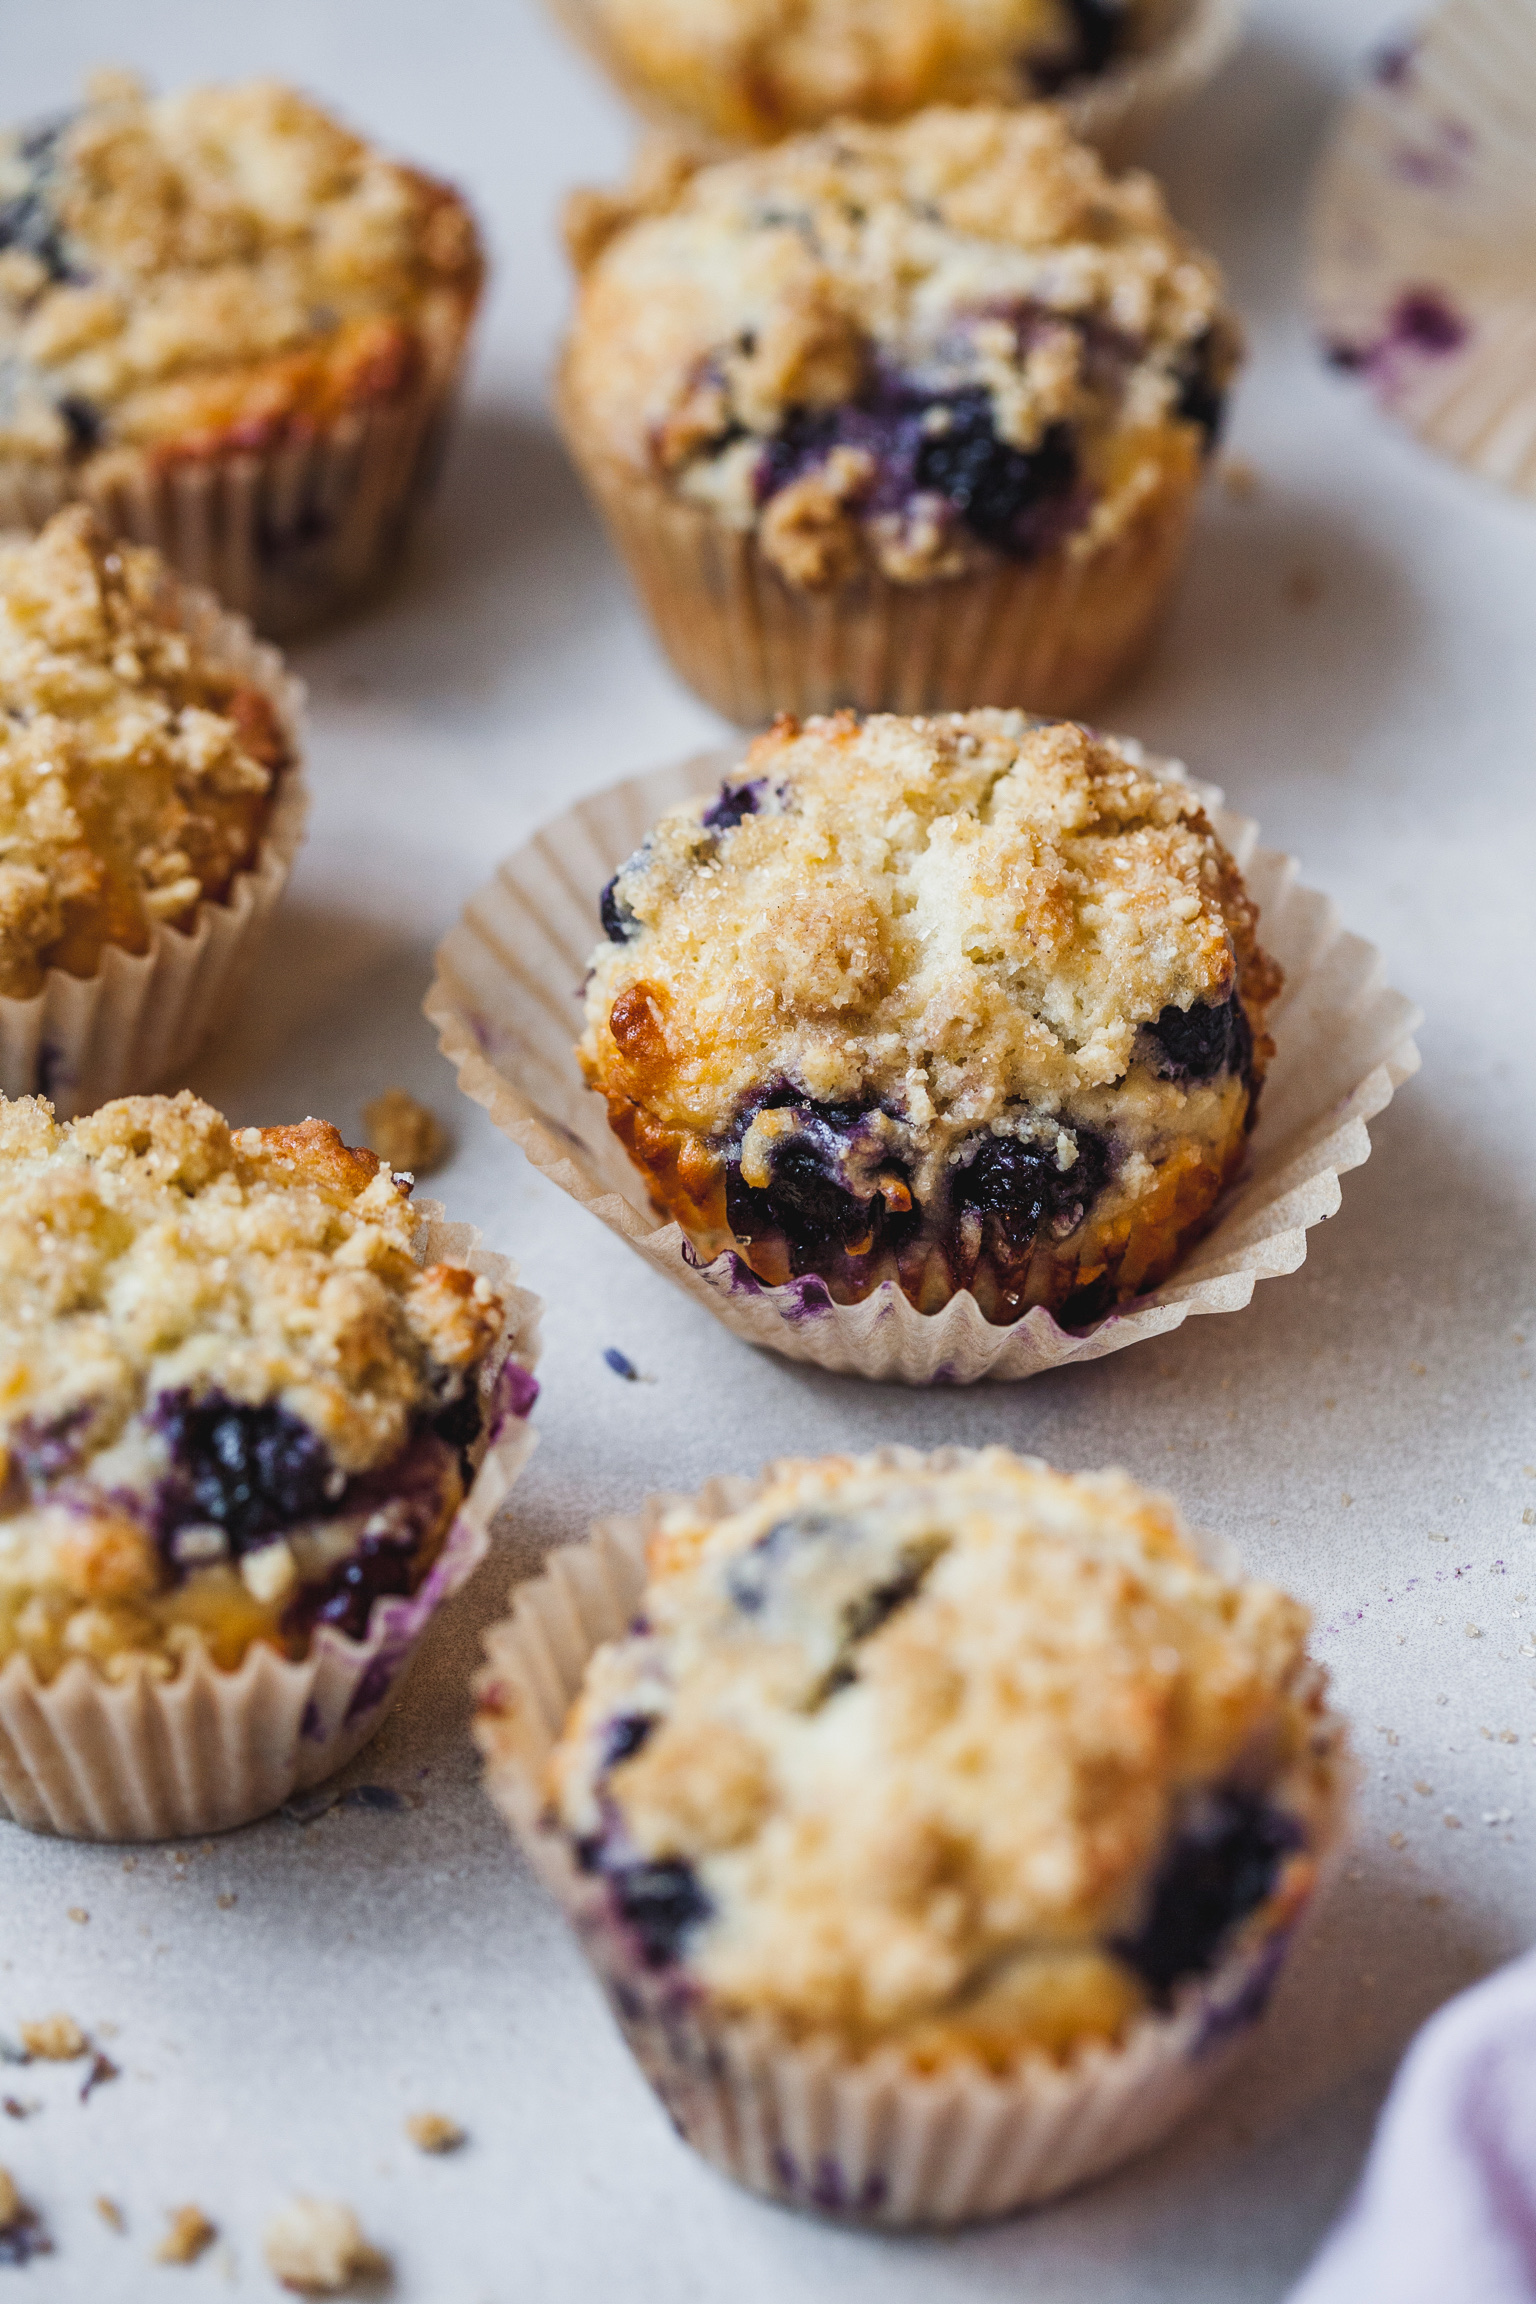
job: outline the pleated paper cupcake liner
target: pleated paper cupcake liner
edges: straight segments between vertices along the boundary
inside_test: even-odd
[[[186,577],[209,588],[269,636],[288,636],[312,627],[367,592],[392,567],[414,515],[437,476],[466,348],[462,336],[449,351],[439,351],[414,388],[391,399],[356,407],[310,432],[266,447],[230,447],[216,453],[179,456],[124,449],[83,468],[0,462],[0,527],[38,528],[65,503],[85,500],[114,533],[157,549]]]
[[[1027,565],[1003,559],[961,576],[901,585],[872,569],[820,592],[789,584],[764,555],[753,532],[739,532],[645,476],[627,471],[587,438],[567,395],[561,395],[561,421],[568,442],[669,660],[681,678],[715,710],[744,727],[764,725],[781,709],[802,716],[839,709],[928,713],[995,705],[1066,716],[1084,711],[1139,660],[1152,638],[1183,557],[1199,474],[1168,482],[1116,535],[1088,552],[1062,545]]]
[[[1320,331],[1334,364],[1361,377],[1383,407],[1429,445],[1503,487],[1536,497],[1536,282],[1531,239],[1531,153],[1536,144],[1536,0],[1449,0],[1411,36],[1378,56],[1372,78],[1347,109],[1318,174],[1313,194],[1311,300]]]
[[[1176,1328],[1191,1315],[1235,1311],[1248,1303],[1257,1281],[1293,1271],[1305,1260],[1307,1231],[1340,1207],[1340,1177],[1370,1156],[1368,1124],[1418,1066],[1415,1008],[1384,984],[1376,950],[1341,927],[1331,901],[1299,884],[1293,859],[1258,846],[1258,826],[1221,806],[1219,793],[1197,786],[1260,909],[1260,938],[1285,971],[1285,990],[1269,1016],[1278,1051],[1268,1071],[1246,1168],[1218,1205],[1211,1225],[1164,1284],[1081,1331],[1064,1330],[1043,1306],[1002,1327],[988,1323],[968,1291],[935,1313],[918,1313],[893,1281],[854,1306],[836,1305],[814,1276],[769,1288],[732,1251],[701,1267],[677,1222],[659,1216],[576,1061],[586,966],[601,937],[599,892],[668,806],[713,786],[741,757],[723,750],[628,780],[575,805],[507,859],[443,941],[426,1009],[463,1087],[538,1168],[743,1339],[835,1371],[915,1384],[1018,1378],[1112,1352]],[[1183,778],[1181,767],[1126,748],[1154,772]]]
[[[1237,44],[1244,18],[1243,0],[1158,0],[1144,45],[1059,100],[1077,132],[1117,159],[1135,151],[1166,116],[1210,79]],[[595,0],[550,0],[551,10],[571,38],[652,128],[711,158],[738,149],[653,88],[632,66],[608,33]]]
[[[627,1628],[645,1582],[645,1547],[664,1513],[685,1499],[659,1495],[638,1514],[598,1522],[589,1542],[556,1551],[540,1576],[517,1588],[512,1613],[487,1636],[488,1665],[477,1684],[487,1789],[542,1879],[575,1925],[632,2052],[685,2140],[736,2182],[787,2205],[889,2226],[952,2225],[1005,2215],[1082,2184],[1159,2143],[1219,2080],[1259,2019],[1289,1949],[1297,1914],[1282,1927],[1249,1929],[1213,1973],[1183,1988],[1170,2012],[1141,2016],[1119,2045],[1092,2044],[1061,2066],[1039,2055],[1000,2075],[965,2060],[940,2073],[918,2074],[892,2049],[858,2060],[831,2038],[790,2043],[770,2023],[722,2016],[659,1985],[629,1959],[599,1909],[601,1894],[546,1823],[548,1762],[594,1649]],[[1318,1867],[1328,1870],[1344,1835],[1351,1779],[1342,1721],[1324,1715],[1336,1758],[1336,1797]],[[769,1466],[760,1480],[717,1478],[689,1501],[708,1520],[741,1510],[784,1466]],[[896,1446],[859,1461],[873,1468],[942,1471],[969,1463],[974,1452],[950,1447],[927,1456]],[[1197,1537],[1215,1565],[1230,1573],[1230,1553]]]
[[[176,1083],[215,1024],[229,1012],[253,963],[302,841],[309,803],[303,772],[303,687],[287,673],[277,651],[255,639],[245,618],[230,613],[206,591],[188,585],[181,600],[195,646],[217,665],[261,690],[273,706],[289,753],[258,850],[250,866],[236,875],[226,900],[201,902],[190,931],[159,923],[142,955],[108,945],[94,974],[83,979],[56,968],[48,971],[41,991],[29,998],[0,997],[0,1095],[47,1095],[61,1120],[87,1112],[111,1098]]]
[[[362,1641],[321,1625],[306,1656],[295,1662],[257,1641],[234,1670],[220,1669],[199,1643],[168,1682],[140,1668],[115,1685],[86,1659],[74,1659],[45,1684],[25,1657],[0,1667],[0,1815],[39,1831],[98,1841],[150,1841],[211,1833],[253,1821],[341,1768],[379,1729],[398,1693],[426,1624],[486,1558],[492,1523],[531,1454],[537,1436],[526,1419],[538,1389],[531,1376],[538,1357],[540,1299],[516,1285],[516,1265],[481,1247],[474,1227],[445,1223],[439,1204],[425,1201],[423,1261],[458,1261],[488,1279],[506,1301],[507,1326],[481,1380],[488,1434],[476,1475],[432,1567],[415,1594],[376,1599]]]

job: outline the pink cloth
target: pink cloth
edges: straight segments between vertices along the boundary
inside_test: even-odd
[[[1289,2304],[1536,2304],[1536,1958],[1533,1953],[1456,1999],[1432,2019],[1414,2043],[1393,2087],[1356,2198]]]

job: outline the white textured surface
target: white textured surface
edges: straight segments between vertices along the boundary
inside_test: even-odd
[[[1374,1130],[1375,1150],[1298,1274],[1264,1284],[1249,1310],[1015,1389],[915,1397],[791,1367],[736,1342],[531,1171],[454,1088],[417,1013],[434,942],[496,858],[577,795],[717,735],[657,665],[537,412],[563,289],[550,223],[562,183],[618,164],[624,126],[586,74],[511,0],[268,0],[261,10],[55,0],[6,21],[6,107],[55,105],[90,61],[125,49],[163,79],[276,67],[307,80],[476,192],[501,265],[470,407],[436,515],[399,593],[365,624],[297,652],[314,697],[315,819],[247,1025],[198,1079],[243,1121],[325,1112],[352,1128],[363,1099],[398,1078],[452,1112],[461,1152],[433,1187],[548,1300],[541,1445],[519,1494],[513,1553],[523,1562],[657,1485],[687,1488],[787,1449],[1014,1440],[1070,1466],[1121,1460],[1309,1598],[1367,1763],[1358,1854],[1285,1988],[1267,2044],[1191,2129],[1147,2164],[1036,2218],[945,2241],[883,2241],[813,2227],[733,2194],[678,2146],[622,2052],[574,1951],[474,1783],[463,1687],[506,1578],[495,1566],[433,1629],[421,1674],[351,1779],[400,1787],[419,1807],[261,1826],[176,1862],[0,1835],[0,2029],[55,2007],[121,2028],[109,2044],[123,2075],[78,2104],[79,2066],[0,2070],[0,2091],[46,2109],[0,2128],[0,2157],[50,2220],[58,2253],[7,2279],[37,2300],[229,2293],[214,2261],[181,2274],[148,2263],[165,2208],[195,2199],[234,2243],[238,2294],[276,2295],[258,2257],[261,2222],[293,2190],[346,2199],[396,2260],[403,2304],[831,2304],[1143,2304],[1278,2298],[1350,2182],[1399,2045],[1427,2009],[1530,1935],[1536,1757],[1536,1431],[1530,890],[1536,881],[1532,515],[1416,449],[1312,358],[1299,308],[1302,187],[1349,63],[1395,19],[1393,0],[1266,0],[1245,49],[1162,148],[1179,208],[1225,257],[1255,345],[1231,443],[1264,473],[1255,503],[1211,498],[1167,647],[1107,718],[1219,783],[1384,952],[1390,981],[1425,1007],[1424,1068]],[[450,2112],[473,2140],[441,2162],[415,2155],[399,2126],[418,2107]],[[602,1365],[611,1343],[656,1381],[629,1386]],[[123,2204],[124,2238],[92,2213],[98,2192]],[[1298,574],[1323,587],[1310,608],[1291,604]]]

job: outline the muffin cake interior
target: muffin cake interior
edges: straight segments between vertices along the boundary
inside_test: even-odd
[[[60,1127],[44,1101],[0,1102],[0,1664],[20,1653],[48,1680],[71,1657],[86,1657],[117,1679],[139,1662],[166,1678],[197,1638],[226,1666],[259,1639],[299,1656],[320,1624],[362,1637],[375,1598],[415,1591],[437,1554],[470,1476],[478,1440],[500,1404],[492,1376],[504,1307],[486,1282],[461,1266],[420,1262],[409,1185],[322,1122],[237,1131],[186,1091],[174,1099],[134,1096]]]
[[[585,458],[607,457],[755,538],[786,583],[817,592],[872,570],[900,585],[956,577],[999,558],[1028,563],[1058,548],[1088,556],[1193,489],[1241,349],[1215,267],[1172,225],[1153,179],[1137,172],[1114,180],[1051,107],[936,110],[893,129],[850,123],[700,172],[659,164],[626,200],[578,195],[568,226],[584,282],[561,385],[567,422]]]
[[[672,808],[605,891],[579,1058],[659,1206],[679,1220],[699,1257],[733,1251],[769,1284],[814,1273],[841,1303],[894,1279],[923,1311],[970,1287],[988,1318],[1004,1321],[1039,1303],[1078,1323],[1161,1279],[1240,1161],[1270,1045],[1263,1027],[1280,976],[1256,943],[1254,906],[1194,794],[1076,726],[987,711],[941,718],[785,721],[758,742],[717,798]]]
[[[29,999],[51,967],[90,976],[108,943],[141,953],[160,924],[189,927],[201,902],[226,898],[235,875],[253,862],[290,749],[268,694],[213,662],[185,625],[183,595],[156,553],[110,541],[83,507],[60,512],[36,541],[0,543],[0,995]]]
[[[253,449],[328,421],[347,408],[394,395],[456,347],[478,292],[481,265],[472,218],[452,189],[387,159],[294,91],[267,81],[152,98],[123,74],[99,75],[81,109],[0,139],[0,350],[9,382],[0,410],[0,459],[88,462],[104,477],[114,449],[135,448],[193,457],[229,444]]]
[[[1311,1889],[1340,1797],[1339,1758],[1299,1605],[1271,1586],[1227,1580],[1201,1564],[1173,1508],[1114,1473],[1068,1478],[995,1447],[958,1470],[894,1470],[838,1459],[784,1468],[753,1503],[721,1520],[680,1504],[661,1519],[635,1627],[597,1652],[550,1767],[550,1816],[590,1883],[583,1909],[611,1983],[774,2019],[793,2034],[833,2032],[856,2051],[891,2042],[920,2065],[966,2054],[1003,2067],[1032,2049],[1063,2056],[1084,2039],[1115,2039],[1141,2010],[1168,2004],[1183,1980],[1211,1972],[1238,1943],[1278,1946]]]

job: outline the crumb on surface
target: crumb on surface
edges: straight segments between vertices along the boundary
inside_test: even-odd
[[[87,1909],[79,1906],[75,1906],[68,1909],[67,1917],[76,1924],[85,1924],[89,1921],[90,1915]]]
[[[344,2204],[299,2197],[269,2220],[264,2235],[264,2254],[269,2268],[284,2287],[298,2294],[322,2295],[343,2293],[356,2277],[384,2272],[388,2262],[365,2240],[354,2212]]]
[[[427,2111],[411,2115],[405,2122],[405,2132],[409,2141],[420,2151],[430,2154],[446,2154],[458,2149],[466,2140],[466,2133],[457,2122],[442,2113]]]
[[[441,1167],[452,1149],[451,1140],[436,1114],[401,1087],[392,1087],[366,1106],[363,1115],[368,1145],[394,1171],[421,1177]]]
[[[106,2195],[98,2195],[94,2202],[95,2211],[100,2219],[114,2232],[120,2234],[126,2230],[126,2218],[119,2204]]]
[[[7,2170],[0,2166],[0,2230],[9,2229],[19,2221],[22,2211],[21,2200],[13,2179]]]
[[[27,2055],[50,2061],[70,2061],[87,2054],[89,2041],[76,2021],[65,2012],[56,2012],[43,2018],[20,2025],[21,2042]]]
[[[169,2227],[153,2254],[156,2262],[171,2264],[189,2264],[195,2262],[217,2237],[217,2227],[194,2205],[186,2204],[171,2212]]]
[[[1246,458],[1233,456],[1225,459],[1219,469],[1219,478],[1225,494],[1235,502],[1246,503],[1256,500],[1262,489],[1261,476],[1256,466]]]
[[[234,1908],[237,1902],[237,1895],[232,1892],[220,1893],[216,1900],[217,1908],[223,1912]]]

